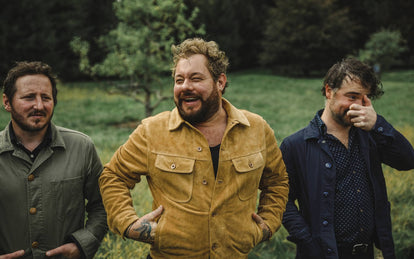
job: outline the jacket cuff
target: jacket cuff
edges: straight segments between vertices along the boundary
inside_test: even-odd
[[[391,124],[388,123],[385,119],[385,118],[378,114],[377,115],[377,120],[372,130],[375,133],[387,136],[393,136],[393,133],[394,129]]]
[[[85,229],[81,229],[72,233],[71,237],[78,246],[80,249],[84,257],[83,258],[89,259],[93,258],[94,255],[98,249],[100,245],[100,241],[91,233]]]

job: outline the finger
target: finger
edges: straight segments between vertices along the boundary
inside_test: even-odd
[[[364,95],[363,100],[363,106],[372,106],[371,100],[369,99],[367,95]]]
[[[361,110],[362,106],[354,103],[355,104],[353,104],[349,106],[349,110]]]
[[[54,249],[50,250],[46,252],[46,256],[50,257],[53,256],[59,255],[63,253],[64,250],[62,246],[58,247]]]
[[[258,224],[264,223],[264,221],[262,217],[255,213],[252,213],[252,217],[254,221]]]
[[[9,259],[18,258],[24,256],[24,250],[19,250],[12,253],[3,255],[0,255],[0,259]]]
[[[158,208],[150,213],[149,214],[149,220],[151,220],[161,215],[163,211],[163,207],[161,204]]]

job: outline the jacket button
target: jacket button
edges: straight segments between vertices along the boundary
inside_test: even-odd
[[[216,250],[218,248],[218,244],[216,243],[215,242],[212,246],[212,250]]]
[[[253,163],[249,162],[248,166],[251,168],[253,168]]]
[[[202,147],[198,147],[197,150],[199,152],[203,151],[202,150]]]
[[[328,162],[326,163],[325,164],[326,169],[327,168],[331,168],[332,166],[332,164]]]
[[[379,132],[383,132],[384,128],[383,130],[383,127],[380,127],[376,130]]]
[[[39,242],[36,241],[32,242],[32,246],[31,244],[32,248],[38,248],[39,246]]]
[[[172,165],[171,163],[171,169],[175,169],[176,167],[177,166],[173,163]]]
[[[35,178],[36,177],[32,174],[31,173],[28,177],[28,181],[33,181]]]
[[[326,220],[321,223],[325,226],[327,226],[329,224],[328,221],[326,221]]]
[[[330,254],[334,251],[332,249],[328,248],[327,251],[328,254]]]
[[[37,210],[36,208],[30,208],[29,211],[30,214],[32,215],[36,214]]]
[[[323,196],[326,197],[328,197],[328,192],[323,192]]]
[[[207,185],[208,183],[206,179],[203,179],[202,183],[203,185]]]

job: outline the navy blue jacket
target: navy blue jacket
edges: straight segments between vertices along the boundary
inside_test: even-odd
[[[283,220],[283,224],[289,233],[288,240],[297,244],[297,258],[327,258],[331,259],[338,258],[337,248],[333,224],[334,220],[334,206],[336,166],[327,143],[324,142],[314,118],[307,127],[284,139],[280,146],[289,176],[290,186],[289,198]],[[369,132],[358,129],[356,135],[360,143],[361,152],[366,163],[375,201],[375,244],[382,252],[385,259],[395,258],[394,246],[391,227],[390,206],[387,196],[386,186],[381,164],[384,163],[398,170],[408,170],[414,168],[414,150],[410,143],[382,117],[378,115],[375,127]]]

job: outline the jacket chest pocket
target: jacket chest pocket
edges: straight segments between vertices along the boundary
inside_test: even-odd
[[[187,202],[191,199],[193,187],[193,181],[194,175],[193,173],[195,161],[194,159],[164,155],[158,154],[155,161],[156,173],[155,171],[152,179],[154,182],[168,198],[177,202]]]
[[[232,159],[232,162],[236,171],[236,180],[238,187],[238,193],[240,200],[247,200],[256,196],[264,166],[264,160],[262,154],[259,152],[250,155],[236,158]]]

